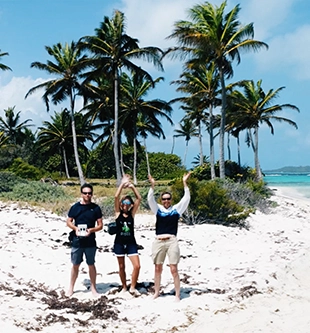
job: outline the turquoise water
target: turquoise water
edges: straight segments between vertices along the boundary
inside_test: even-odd
[[[267,174],[264,176],[264,180],[269,184],[267,185],[282,186],[294,186],[292,187],[302,186],[300,187],[309,186],[310,188],[310,174],[278,174],[274,173],[276,174]]]
[[[264,179],[268,186],[273,187],[271,186],[280,187],[290,187],[296,191],[301,195],[306,198],[310,198],[310,174],[279,174],[276,173],[272,174],[265,174]]]

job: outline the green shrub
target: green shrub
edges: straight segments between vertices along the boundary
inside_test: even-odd
[[[188,211],[183,216],[185,222],[189,224],[199,223],[197,224],[206,223],[210,223],[228,225],[237,225],[244,226],[244,222],[252,210],[239,204],[234,200],[230,198],[228,190],[224,188],[220,182],[214,181],[201,181],[191,176],[188,181],[188,185],[191,193],[191,199]],[[172,186],[172,190],[174,202],[178,202],[184,194],[182,178],[178,178]]]
[[[29,164],[26,162],[21,158],[16,158],[8,169],[8,171],[12,172],[18,176],[25,179],[37,180],[41,179],[44,175],[44,171],[34,166]]]
[[[21,183],[28,183],[28,181],[17,176],[13,173],[11,172],[4,171],[0,172],[0,193],[3,192],[8,192],[12,191],[13,187],[18,184]]]
[[[239,182],[243,182],[247,181],[251,179],[255,179],[256,175],[255,170],[247,166],[240,166],[234,161],[227,160],[225,163],[225,177]],[[199,180],[211,180],[211,166],[209,162],[207,162],[202,165],[195,167],[191,174]],[[215,173],[216,177],[219,177],[219,165],[218,161],[215,165]]]
[[[11,192],[6,193],[5,198],[14,201],[22,201],[31,203],[42,202],[46,202],[44,203],[50,202],[55,203],[70,199],[68,195],[66,195],[62,187],[52,185],[35,181],[24,183],[19,183],[14,186]]]
[[[157,180],[168,180],[173,179],[182,175],[187,171],[182,167],[182,163],[180,157],[176,155],[172,154],[167,154],[159,152],[160,153],[149,153],[148,155],[150,168],[151,170],[151,175]],[[137,178],[141,180],[148,180],[148,174],[146,160],[142,160],[138,167],[137,174]]]

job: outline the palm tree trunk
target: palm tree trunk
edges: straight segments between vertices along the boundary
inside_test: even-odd
[[[223,68],[221,67],[219,72],[220,76],[221,85],[222,93],[222,102],[221,117],[219,141],[219,168],[220,178],[223,179],[225,178],[225,169],[224,148],[224,140],[226,116],[226,90],[224,77]]]
[[[117,186],[119,186],[121,179],[122,175],[121,174],[120,162],[119,153],[118,130],[118,73],[117,69],[115,69],[114,74],[114,136],[113,145],[115,162],[116,174],[117,182]]]
[[[74,103],[72,94],[72,92],[70,96],[71,106],[71,120],[72,134],[74,153],[75,158],[78,174],[80,183],[82,186],[85,182],[85,181],[82,169],[80,162],[77,145],[77,140],[75,124],[74,113]]]
[[[238,132],[237,139],[237,147],[238,163],[239,167],[241,167],[241,160],[240,145],[240,141],[239,134]]]
[[[259,180],[263,179],[262,178],[262,174],[259,161],[258,152],[258,127],[256,127],[255,130],[254,134],[255,136],[255,152],[254,156],[255,160],[255,166],[257,178]]]
[[[210,105],[209,110],[209,132],[210,150],[210,160],[211,178],[212,180],[216,178],[215,170],[214,153],[214,147],[213,128],[213,109],[212,105]]]
[[[183,163],[185,167],[186,164],[186,160],[188,149],[188,145],[189,141],[187,139],[186,143],[186,147],[184,155],[184,162]]]
[[[65,172],[67,179],[70,179],[70,175],[69,172],[67,159],[66,154],[66,152],[63,146],[61,148],[63,155],[64,164],[65,168]]]
[[[121,140],[119,140],[119,152],[120,164],[121,174],[124,175],[126,173],[124,168],[125,166],[129,169],[130,169],[129,167],[125,165],[123,158],[123,153]]]
[[[201,127],[201,123],[199,120],[198,129],[198,136],[200,151],[200,160],[199,165],[202,166],[203,164],[203,151],[202,140]]]
[[[152,174],[150,172],[150,168],[148,154],[147,150],[146,141],[145,137],[143,138],[144,142],[145,150],[146,159],[147,167],[148,175]]]
[[[174,151],[175,141],[175,135],[173,135],[173,142],[171,152],[172,155]]]
[[[231,160],[231,156],[230,143],[230,134],[228,131],[227,136],[227,146],[228,156],[228,160]]]
[[[137,165],[137,151],[136,136],[136,132],[135,130],[133,143],[134,149],[134,157],[133,174],[133,179],[134,185],[137,185],[136,167]]]

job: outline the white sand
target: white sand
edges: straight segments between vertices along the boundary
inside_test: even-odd
[[[310,325],[310,251],[310,200],[298,197],[290,197],[280,189],[272,199],[279,204],[270,214],[258,212],[248,219],[249,230],[213,225],[180,226],[178,235],[182,257],[179,267],[181,282],[181,303],[174,302],[172,277],[168,268],[165,264],[162,280],[163,295],[154,301],[148,288],[153,282],[153,266],[150,256],[151,246],[154,235],[152,215],[137,215],[136,239],[144,249],[140,250],[141,270],[139,279],[142,296],[134,298],[129,295],[122,297],[117,293],[119,282],[117,261],[110,250],[113,243],[113,237],[104,232],[97,233],[97,242],[100,249],[97,253],[97,286],[102,298],[95,301],[87,288],[89,281],[86,263],[82,263],[74,294],[71,300],[62,296],[68,287],[71,266],[70,259],[70,248],[63,245],[67,240],[68,229],[65,224],[65,219],[43,211],[39,212],[29,209],[20,209],[13,205],[0,204],[0,298],[0,331],[4,333],[33,332],[81,333],[120,332],[144,333],[193,332],[251,333],[255,332],[308,333]],[[128,281],[131,273],[130,261],[126,259]],[[99,303],[99,311],[87,312],[94,309]],[[85,308],[79,310],[77,301]]]

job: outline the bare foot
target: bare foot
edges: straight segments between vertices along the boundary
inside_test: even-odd
[[[74,293],[73,290],[69,289],[65,294],[66,297],[71,297],[73,294]]]
[[[127,288],[123,288],[120,292],[120,294],[124,294],[127,293]]]
[[[155,300],[156,299],[159,297],[159,293],[155,293],[152,298]]]
[[[99,298],[102,296],[97,292],[92,292],[93,297],[95,298]]]
[[[180,300],[181,300],[179,296],[175,296],[175,298],[174,302],[180,302]]]
[[[141,294],[138,290],[134,288],[130,288],[129,292],[132,296],[136,297],[141,296]]]
[[[97,291],[95,287],[91,287],[91,291],[94,297],[100,297],[100,295]]]

